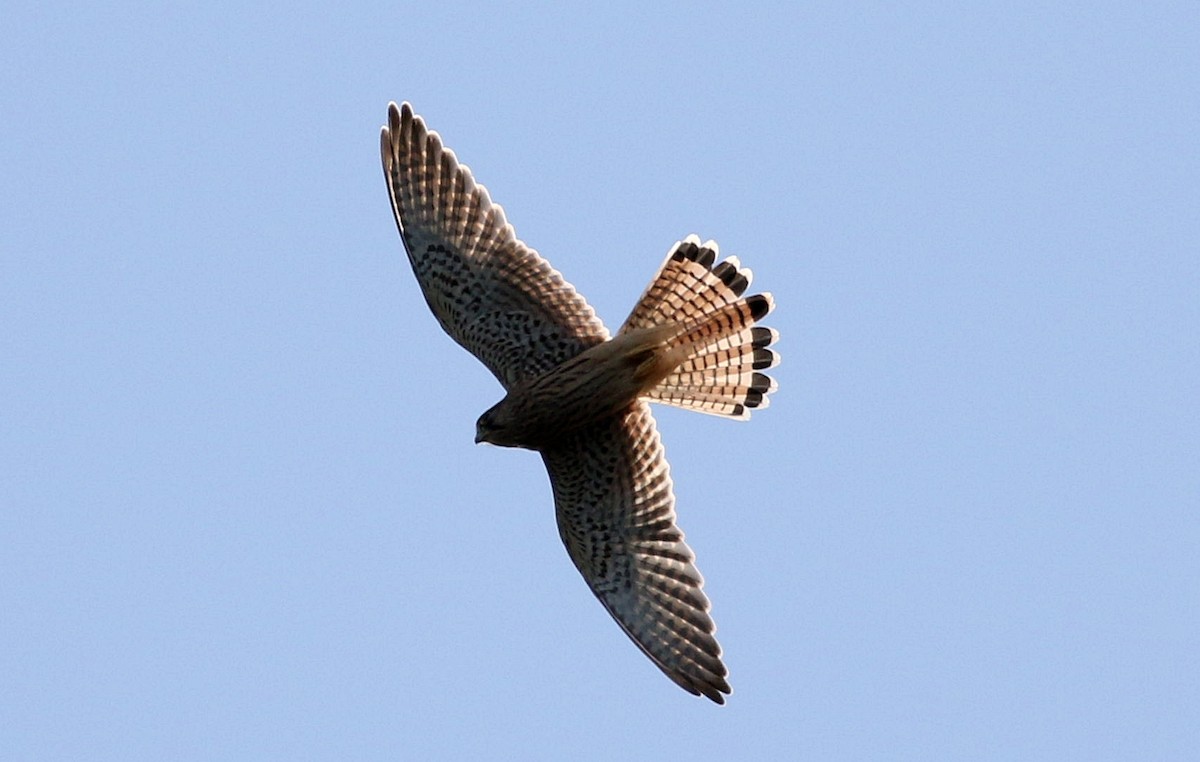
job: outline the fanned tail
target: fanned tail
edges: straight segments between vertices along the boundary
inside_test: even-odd
[[[778,365],[779,355],[769,348],[778,338],[777,331],[756,325],[774,306],[770,293],[743,297],[753,275],[734,256],[714,265],[719,249],[714,241],[702,242],[693,234],[675,245],[619,333],[667,325],[679,327],[664,348],[673,371],[642,395],[648,400],[712,414],[741,419],[748,418],[752,409],[766,407],[777,386],[773,379],[761,371]]]

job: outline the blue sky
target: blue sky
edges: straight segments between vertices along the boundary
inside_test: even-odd
[[[91,7],[15,3],[0,30],[0,198],[0,684],[0,736],[12,759],[423,759],[440,758],[1183,759],[1200,746],[1200,323],[1200,12],[1193,3],[815,4],[475,8],[437,3],[252,8],[220,3]],[[377,148],[387,101],[408,99],[504,206],[519,234],[569,278],[612,327],[623,319],[672,242],[693,231],[739,256],[776,300],[783,361],[773,405],[746,425],[660,408],[682,525],[704,572],[735,692],[725,708],[685,695],[640,655],[587,592],[558,541],[547,477],[535,454],[472,445],[475,418],[502,395],[489,373],[441,333],[420,297],[389,213]]]

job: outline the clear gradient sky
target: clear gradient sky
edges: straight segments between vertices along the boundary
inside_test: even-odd
[[[1200,745],[1200,11],[1196,3],[841,3],[596,5],[350,4],[259,9],[224,3],[56,4],[8,2],[0,39],[0,739],[4,759],[1187,759]],[[775,297],[783,360],[773,405],[745,425],[669,409],[659,413],[685,530],[706,577],[735,692],[725,708],[683,694],[635,649],[588,593],[557,539],[548,480],[535,454],[472,445],[475,418],[502,395],[488,371],[441,333],[420,297],[391,218],[377,152],[387,101],[409,99],[505,208],[519,235],[547,257],[614,327],[623,319],[672,242],[693,231],[741,258]]]

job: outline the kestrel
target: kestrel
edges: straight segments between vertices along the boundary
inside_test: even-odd
[[[717,244],[689,236],[676,244],[614,338],[586,302],[540,255],[517,238],[502,209],[407,104],[390,106],[381,137],[382,161],[393,211],[408,258],[430,309],[447,334],[484,363],[506,389],[506,396],[478,419],[475,441],[539,451],[550,476],[560,537],[588,586],[628,636],[673,682],[721,705],[731,690],[700,573],[675,519],[674,498],[667,460],[647,400],[732,418],[748,418],[751,409],[765,407],[777,384],[761,371],[777,365],[778,357],[770,348],[779,334],[756,323],[774,307],[770,294],[743,297],[752,275],[732,256],[717,264]]]

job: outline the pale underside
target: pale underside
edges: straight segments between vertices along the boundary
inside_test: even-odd
[[[408,105],[392,106],[382,136],[382,160],[394,211],[408,257],[427,302],[445,332],[483,362],[506,388],[545,372],[610,336],[585,299],[535,252],[519,240],[498,206]],[[730,691],[695,558],[675,523],[674,496],[665,455],[648,404],[638,401],[623,414],[589,425],[541,449],[552,485],[560,534],[571,558],[589,586],[620,626],[663,672],[683,688],[721,703]]]

